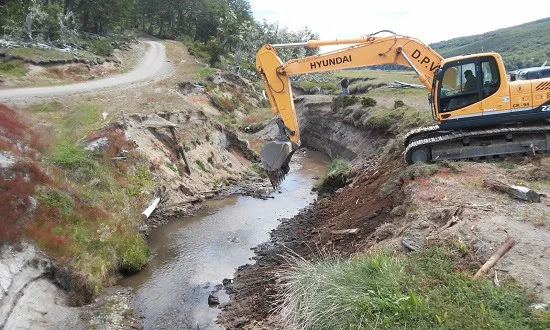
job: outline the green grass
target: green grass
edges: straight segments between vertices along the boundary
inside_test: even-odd
[[[434,122],[429,112],[416,110],[405,105],[401,107],[390,109],[383,106],[376,106],[369,111],[369,115],[365,119],[363,124],[365,127],[385,133],[389,133],[396,136],[405,134],[412,129],[419,127],[432,125]]]
[[[175,165],[170,162],[166,162],[165,165],[170,169],[177,174],[179,173],[179,172]]]
[[[33,104],[29,106],[29,110],[34,113],[50,113],[59,111],[61,107],[61,103],[54,101],[53,102],[43,103],[39,103]]]
[[[68,141],[60,141],[55,147],[52,154],[51,158],[54,164],[61,167],[68,169],[74,169],[80,166],[84,166],[94,168],[98,166],[97,162],[93,158],[92,153],[81,146],[75,144]]]
[[[349,175],[350,169],[350,165],[345,159],[341,158],[337,158],[332,161],[330,166],[325,170],[325,172],[319,179],[314,186],[314,190],[319,189],[325,182],[328,178],[332,178],[341,176],[345,178]]]
[[[0,62],[0,75],[3,75],[15,77],[23,77],[28,73],[28,69],[25,66],[22,61],[18,60],[13,60],[5,62]]]
[[[252,168],[256,174],[257,173],[260,177],[264,178],[267,178],[267,174],[266,170],[262,167],[261,163],[255,162],[253,163],[252,164]]]
[[[86,104],[82,105],[73,107],[70,111],[64,118],[62,124],[63,129],[69,134],[80,138],[82,134],[86,134],[101,126],[101,115],[102,109],[98,106],[91,104]]]
[[[208,170],[204,164],[201,160],[197,160],[195,161],[198,167],[203,171],[208,172]]]
[[[199,79],[204,80],[213,75],[215,71],[215,69],[208,67],[200,67],[197,71],[197,77],[198,75]]]
[[[519,166],[518,165],[508,161],[503,161],[496,163],[496,166],[505,169],[515,169]]]
[[[408,256],[394,256],[384,252],[374,253],[347,260],[332,259],[310,262],[300,259],[291,260],[291,269],[284,275],[286,285],[280,301],[280,310],[289,328],[298,329],[542,329],[550,326],[547,314],[536,315],[530,310],[527,296],[514,282],[504,281],[500,287],[495,287],[491,281],[483,279],[471,280],[471,271],[460,271],[457,263],[463,256],[458,248],[433,246],[418,252],[412,253]]]
[[[323,180],[330,176],[344,175],[348,175],[350,170],[350,166],[349,164],[345,159],[341,158],[337,158],[332,161],[331,165],[327,168],[325,172],[321,178],[321,180]]]

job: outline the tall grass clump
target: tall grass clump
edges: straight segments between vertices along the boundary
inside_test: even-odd
[[[319,190],[325,186],[329,185],[338,188],[343,186],[347,183],[349,174],[351,168],[349,164],[345,159],[341,158],[336,158],[326,170],[324,174],[319,178],[314,187],[314,190]]]
[[[12,61],[0,62],[0,73],[5,75],[8,76],[19,77],[23,77],[28,73],[28,69],[25,67],[23,62],[19,60],[14,60],[16,61]]]
[[[491,281],[484,279],[472,280],[470,270],[462,271],[458,263],[460,252],[448,247],[436,245],[405,256],[393,256],[386,252],[377,252],[346,260],[333,259],[311,262],[296,258],[290,260],[291,266],[282,278],[286,284],[281,294],[279,311],[286,322],[285,328],[294,329],[544,329],[550,326],[548,312],[535,312],[530,310],[527,295],[514,282],[506,281],[497,288]]]

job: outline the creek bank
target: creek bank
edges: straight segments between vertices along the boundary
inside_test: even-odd
[[[118,285],[134,287],[137,307],[144,315],[143,323],[145,328],[154,328],[161,325],[167,328],[194,328],[197,324],[202,329],[217,329],[214,322],[218,313],[218,306],[223,306],[228,298],[223,288],[231,282],[230,278],[238,266],[249,261],[254,255],[250,248],[268,239],[268,232],[279,224],[279,217],[289,218],[316,198],[311,191],[315,178],[319,176],[328,165],[327,157],[318,152],[308,151],[302,149],[293,158],[287,179],[276,192],[271,189],[265,198],[254,198],[240,194],[223,199],[207,200],[201,208],[193,215],[183,217],[155,229],[148,235],[148,242],[151,248],[152,258],[145,269],[140,272],[119,280]]]
[[[365,126],[359,127],[366,119],[359,116],[352,122],[354,109],[346,110],[338,113],[331,111],[330,96],[304,96],[296,104],[302,125],[302,141],[334,157],[348,158],[354,165],[349,178],[351,183],[332,194],[320,199],[291,219],[284,219],[278,227],[270,233],[270,240],[254,248],[254,262],[241,266],[235,273],[232,283],[225,288],[231,299],[223,308],[217,321],[227,329],[263,329],[282,330],[282,321],[277,311],[284,285],[282,275],[290,266],[288,260],[296,257],[312,260],[327,258],[347,258],[371,251],[386,249],[396,254],[408,254],[411,240],[427,245],[443,242],[462,245],[465,250],[464,262],[459,267],[474,270],[482,265],[509,235],[521,242],[509,251],[488,276],[500,279],[501,283],[515,279],[539,304],[547,303],[550,291],[549,279],[543,275],[550,267],[548,259],[550,226],[546,220],[548,201],[541,203],[527,203],[499,195],[483,186],[483,180],[490,176],[509,182],[527,181],[521,184],[543,192],[550,191],[550,186],[539,178],[550,161],[549,157],[510,160],[511,164],[464,162],[434,165],[421,164],[406,167],[398,152],[379,154],[378,149],[391,150],[388,146],[396,143],[390,136],[371,131]],[[270,126],[257,133],[263,136],[275,133]],[[374,136],[375,141],[365,141]]]
[[[249,148],[248,143],[235,132],[214,121],[199,109],[191,109],[182,111],[163,112],[146,115],[142,114],[131,114],[124,123],[120,122],[116,126],[123,127],[125,136],[134,146],[151,175],[151,182],[154,186],[148,192],[152,199],[156,196],[162,197],[158,209],[140,225],[140,231],[145,233],[173,219],[192,214],[199,208],[202,202],[208,199],[222,198],[235,194],[245,194],[261,197],[269,193],[268,181],[260,177],[259,173],[251,169],[252,164],[259,161],[258,156]],[[173,124],[177,137],[176,142],[167,127],[154,128],[146,123],[159,119]],[[187,166],[178,152],[180,143],[185,150],[188,161]]]

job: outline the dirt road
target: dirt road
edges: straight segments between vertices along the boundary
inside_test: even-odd
[[[134,69],[127,73],[107,78],[81,83],[66,85],[47,87],[4,89],[0,90],[0,102],[9,103],[9,102],[38,100],[47,97],[58,96],[110,88],[115,86],[119,87],[128,86],[141,81],[149,80],[164,74],[171,70],[170,65],[167,61],[165,49],[164,45],[158,42],[152,41],[146,41],[150,46],[139,63]]]

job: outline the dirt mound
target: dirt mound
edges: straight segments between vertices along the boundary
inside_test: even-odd
[[[488,276],[501,279],[513,278],[531,294],[534,301],[548,302],[550,298],[550,281],[546,275],[550,265],[549,250],[550,224],[548,217],[550,201],[544,198],[541,203],[527,203],[488,189],[481,184],[485,178],[495,178],[514,184],[521,184],[541,192],[550,192],[550,184],[545,181],[529,181],[518,173],[544,172],[550,158],[514,163],[461,163],[418,169],[405,168],[400,159],[385,161],[357,175],[351,184],[330,197],[320,199],[293,219],[283,219],[281,225],[271,233],[270,241],[255,248],[257,263],[240,267],[233,282],[228,288],[231,298],[218,320],[229,329],[281,329],[277,314],[273,313],[278,303],[276,299],[282,284],[278,275],[289,266],[284,255],[294,254],[309,260],[331,256],[346,258],[373,249],[388,249],[397,253],[407,253],[407,245],[417,249],[424,245],[443,240],[464,248],[466,255],[462,267],[469,269],[480,267],[509,236],[518,242],[494,268]]]

